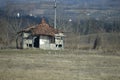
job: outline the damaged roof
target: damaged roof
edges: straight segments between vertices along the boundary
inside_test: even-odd
[[[62,33],[62,31],[60,31],[56,29],[55,29],[49,25],[48,25],[44,19],[45,18],[43,18],[40,24],[35,26],[29,27],[25,29],[24,29],[18,33],[25,32],[31,32],[33,36],[34,35],[42,35],[55,36],[55,34]]]

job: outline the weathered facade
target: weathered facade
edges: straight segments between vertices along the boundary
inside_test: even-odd
[[[19,32],[18,31],[18,36],[16,41],[17,43],[17,47],[25,49],[28,48],[35,48],[46,49],[50,49],[55,50],[64,49],[64,36],[63,32],[56,29],[55,29],[47,24],[43,18],[41,24],[27,28]],[[20,38],[18,37],[21,37],[21,40],[19,40]]]

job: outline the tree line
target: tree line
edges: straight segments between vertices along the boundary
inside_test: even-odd
[[[94,18],[82,19],[80,19],[78,18],[71,21],[67,20],[70,18],[68,18],[64,15],[57,15],[57,28],[65,32],[68,32],[85,35],[90,34],[101,32],[119,32],[120,30],[120,17],[118,16],[117,18],[113,18],[109,20],[98,20]],[[41,19],[43,16],[42,17],[40,16],[36,17],[27,15],[22,15],[21,17],[13,16],[12,16],[5,11],[4,10],[0,10],[0,33],[1,31],[0,38],[0,46],[9,47],[10,43],[14,41],[16,37],[17,32],[23,29],[23,28],[38,24],[39,24]],[[45,18],[50,25],[53,26],[53,22],[54,22],[53,16],[49,16],[45,15]]]

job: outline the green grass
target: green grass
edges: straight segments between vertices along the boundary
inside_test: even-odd
[[[101,51],[97,51],[87,50],[89,51],[83,50],[72,50],[56,51],[52,51],[50,50],[46,51],[37,49],[33,50],[27,49],[29,50],[13,50],[7,49],[9,50],[1,50],[0,53],[0,80],[120,80],[120,56],[118,55],[114,55],[115,53]]]

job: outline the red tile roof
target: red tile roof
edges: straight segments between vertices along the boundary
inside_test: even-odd
[[[55,29],[47,24],[43,18],[42,21],[39,25],[38,25],[27,28],[21,31],[24,32],[32,32],[33,35],[42,35],[55,36],[55,34],[62,32],[58,30],[56,29]]]

